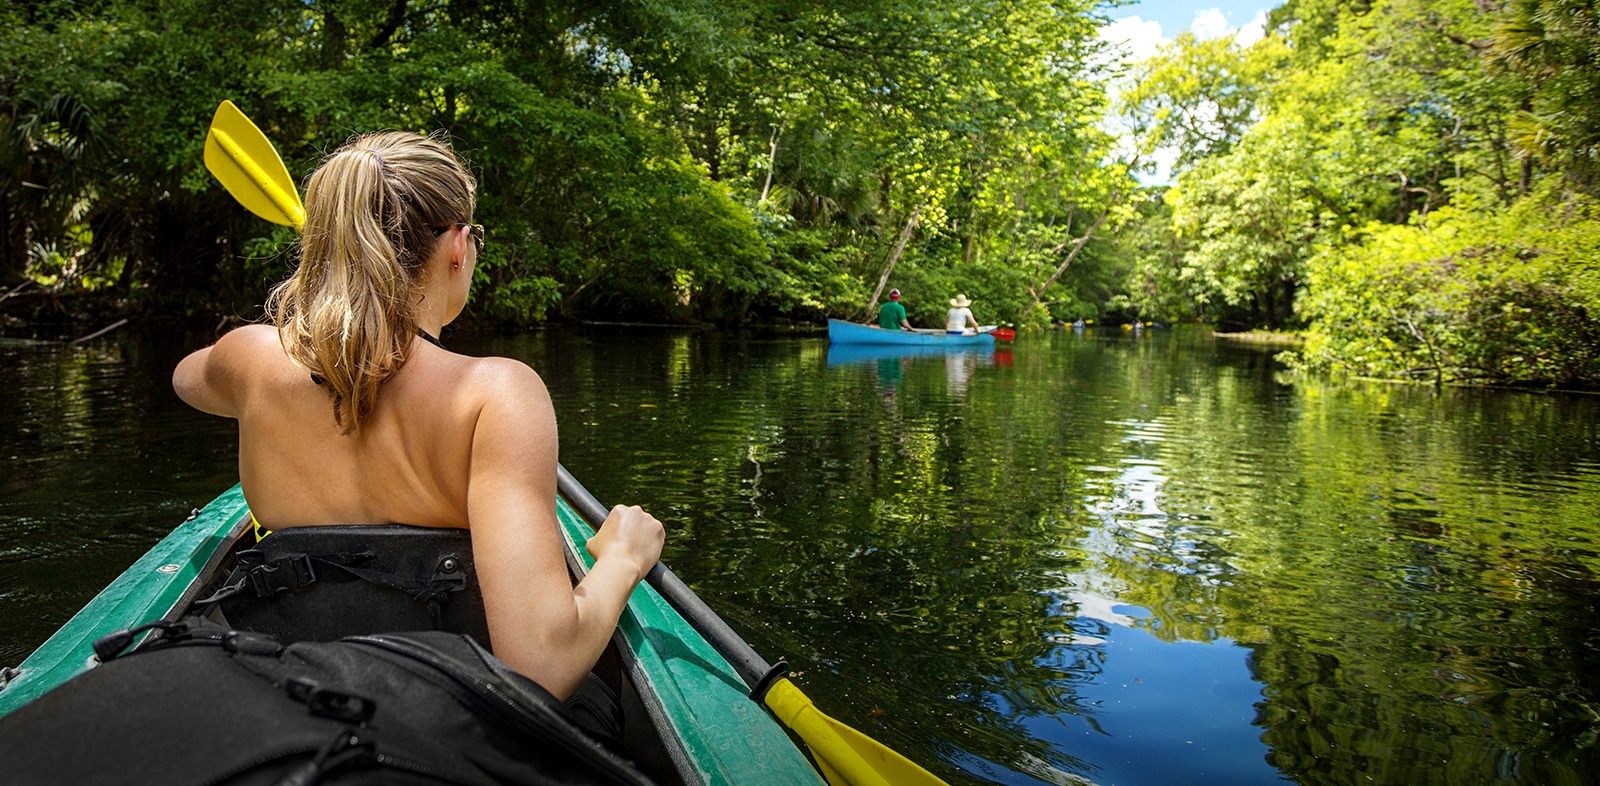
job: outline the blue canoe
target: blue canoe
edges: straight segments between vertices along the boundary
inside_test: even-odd
[[[828,323],[830,344],[881,345],[932,347],[986,347],[994,345],[993,327],[986,327],[983,332],[971,335],[950,335],[941,330],[893,331],[872,326],[830,319]]]

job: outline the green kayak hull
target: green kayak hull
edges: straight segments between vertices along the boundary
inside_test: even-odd
[[[634,592],[619,622],[617,645],[629,651],[628,676],[643,700],[662,743],[686,783],[738,786],[797,784],[823,786],[822,778],[780,725],[749,697],[735,670],[652,588],[642,583]],[[124,572],[13,671],[8,672],[0,689],[0,717],[35,699],[97,663],[91,644],[102,635],[161,618],[191,603],[202,579],[214,573],[217,562],[250,523],[241,489],[236,485],[185,521]],[[558,512],[565,535],[585,570],[593,564],[584,545],[593,531],[562,500]]]

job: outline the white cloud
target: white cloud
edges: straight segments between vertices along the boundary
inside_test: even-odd
[[[1146,21],[1137,16],[1133,16],[1115,20],[1100,29],[1099,34],[1102,39],[1119,47],[1130,61],[1144,60],[1154,55],[1159,47],[1171,42],[1163,36],[1160,23],[1155,21]]]
[[[1253,18],[1239,30],[1236,36],[1236,41],[1239,45],[1247,47],[1251,46],[1264,38],[1267,19],[1265,10],[1257,12]]]
[[[1199,39],[1206,40],[1223,36],[1230,32],[1226,17],[1220,9],[1214,8],[1208,8],[1196,12],[1194,19],[1189,28]]]
[[[1266,10],[1258,10],[1252,19],[1241,27],[1235,28],[1229,24],[1224,13],[1219,8],[1208,8],[1196,12],[1189,29],[1200,39],[1205,40],[1233,35],[1238,45],[1247,47],[1263,39],[1266,23]]]
[[[1159,21],[1145,20],[1136,15],[1114,20],[1099,30],[1099,36],[1119,49],[1125,62],[1134,62],[1152,57],[1161,47],[1172,42],[1165,34]],[[1250,46],[1263,38],[1266,21],[1266,11],[1258,11],[1248,23],[1238,28],[1230,26],[1225,15],[1219,8],[1208,8],[1197,11],[1188,29],[1200,39],[1205,40],[1233,35],[1240,46]]]
[[[1166,37],[1159,22],[1145,20],[1137,15],[1114,20],[1099,30],[1100,37],[1120,51],[1124,63],[1133,63],[1150,58],[1163,46],[1171,43],[1171,39]],[[1230,26],[1223,11],[1215,7],[1197,10],[1188,29],[1202,40],[1233,36],[1238,46],[1250,46],[1263,39],[1267,12],[1259,10],[1248,23],[1238,28]],[[1179,154],[1175,149],[1163,148],[1154,151],[1150,158],[1155,165],[1155,173],[1138,176],[1147,186],[1170,183],[1172,167]],[[1118,118],[1111,116],[1105,119],[1105,127],[1114,134],[1124,136],[1129,133]],[[1110,80],[1107,87],[1113,100],[1126,88],[1125,78]]]

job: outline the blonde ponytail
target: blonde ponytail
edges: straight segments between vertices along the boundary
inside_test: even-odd
[[[441,230],[471,220],[475,207],[475,182],[444,142],[413,133],[389,132],[357,137],[329,157],[310,178],[306,193],[306,221],[300,241],[300,264],[292,276],[272,290],[266,311],[278,329],[285,351],[323,385],[332,397],[335,420],[347,434],[356,431],[375,405],[380,384],[404,364],[416,335],[419,280]]]

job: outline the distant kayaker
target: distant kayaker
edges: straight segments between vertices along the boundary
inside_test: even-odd
[[[906,311],[900,302],[901,294],[898,289],[891,289],[888,295],[888,300],[880,306],[879,319],[879,326],[884,329],[897,331],[902,330],[911,331],[915,329],[908,323]]]
[[[958,335],[976,332],[980,327],[969,308],[972,302],[963,294],[959,294],[950,301],[951,308],[947,313],[946,330],[947,334]],[[972,331],[967,330],[967,324],[971,325]]]
[[[556,510],[557,424],[546,386],[532,368],[513,359],[469,357],[446,351],[434,337],[463,310],[485,234],[473,221],[476,183],[444,141],[411,133],[361,135],[329,156],[309,180],[297,270],[268,297],[270,324],[244,326],[182,360],[173,374],[174,389],[192,407],[239,420],[239,469],[243,490],[254,516],[268,529],[347,524],[392,524],[471,529],[473,555],[495,655],[560,698],[571,694],[604,651],[632,590],[658,560],[665,533],[660,522],[637,507],[616,506],[586,547],[597,561],[576,588],[570,582]]]

